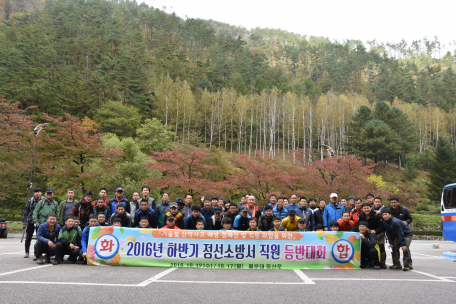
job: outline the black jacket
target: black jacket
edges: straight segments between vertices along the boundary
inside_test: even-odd
[[[222,221],[222,217],[220,217],[220,219],[215,218],[215,215],[213,215],[209,220],[209,230],[219,230],[223,228]]]
[[[112,219],[116,218],[120,218],[121,222],[121,226],[124,227],[131,227],[131,223],[132,224],[130,215],[126,212],[121,216],[116,211],[111,217],[111,222],[112,224]]]
[[[259,218],[258,224],[258,228],[262,231],[269,231],[273,226],[273,221],[274,215],[272,215],[269,217],[264,214]]]
[[[392,217],[394,217],[402,221],[405,221],[409,226],[412,221],[412,218],[410,213],[407,208],[406,208],[401,205],[399,205],[398,210],[395,210],[391,207],[388,209],[392,211]]]
[[[234,226],[234,222],[233,224],[233,228],[236,230],[245,231],[250,228],[249,225],[250,217],[243,217],[239,215],[239,218],[237,223],[237,227]]]
[[[369,230],[365,236],[364,239],[361,240],[361,246],[363,250],[364,248],[363,252],[366,248],[368,250],[374,248],[377,243],[377,239],[376,234],[370,233],[370,228],[369,226]]]
[[[323,227],[323,214],[324,210],[323,212],[320,208],[314,210],[314,217],[315,225],[321,224]]]
[[[354,226],[353,231],[359,232],[359,222],[363,221],[367,221],[369,225],[369,231],[374,230],[375,230],[377,235],[384,232],[384,229],[382,221],[382,216],[380,215],[376,215],[376,211],[371,211],[369,218],[370,219],[367,219],[366,214],[363,212],[359,214],[358,220],[355,227]]]

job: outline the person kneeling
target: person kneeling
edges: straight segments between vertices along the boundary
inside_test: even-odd
[[[234,230],[232,226],[232,222],[231,218],[227,217],[226,217],[224,218],[223,218],[222,222],[223,228],[219,230],[224,231]]]
[[[175,221],[176,223],[176,221],[175,217],[171,215],[172,216],[168,216],[166,220],[166,225],[159,229],[175,229],[180,230],[180,228],[176,226]]]
[[[369,232],[369,225],[367,221],[360,221],[359,224],[359,229],[361,241],[361,253],[360,268],[365,268],[373,265],[376,270],[380,270],[379,259],[379,254],[376,234]]]
[[[305,232],[306,230],[306,220],[304,218],[300,218],[298,221],[298,230],[297,228],[296,232]]]
[[[257,231],[257,232],[261,231],[258,227],[258,222],[257,218],[253,217],[251,219],[250,217],[249,224],[249,229],[246,231]]]
[[[56,244],[55,244],[61,228],[57,223],[57,216],[54,214],[48,214],[47,221],[40,225],[37,232],[37,240],[35,244],[35,253],[37,260],[37,264],[44,264],[42,255],[44,252],[46,256],[45,261],[47,263],[51,263],[50,257],[55,255]]]
[[[74,226],[74,217],[69,217],[65,223],[66,225],[60,230],[57,242],[56,241],[55,260],[52,265],[57,265],[63,262],[64,255],[69,255],[69,259],[72,264],[74,264],[79,254],[80,248],[80,243],[82,232],[79,226]]]
[[[339,223],[337,221],[333,221],[330,223],[330,227],[331,231],[339,231]]]
[[[274,216],[273,221],[273,227],[268,231],[274,231],[276,232],[281,231],[285,231],[285,230],[281,225],[282,220],[281,219],[279,216]]]

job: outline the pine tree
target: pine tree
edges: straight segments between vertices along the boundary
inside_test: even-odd
[[[433,201],[438,202],[441,198],[442,190],[445,185],[456,182],[456,153],[454,149],[448,140],[441,136],[438,141],[436,149],[430,163],[429,173],[430,181],[428,184],[429,193],[428,197]]]

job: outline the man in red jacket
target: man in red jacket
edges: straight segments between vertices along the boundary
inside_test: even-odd
[[[359,214],[362,212],[362,199],[358,198],[356,198],[355,201],[355,208],[353,208],[350,214],[351,218],[355,224],[355,226],[358,221]]]
[[[355,227],[355,223],[350,218],[350,213],[346,211],[345,210],[342,214],[342,218],[337,221],[339,225],[339,231],[351,231],[352,228]]]

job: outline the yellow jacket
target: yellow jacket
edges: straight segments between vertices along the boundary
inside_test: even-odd
[[[296,231],[298,228],[298,221],[300,218],[299,216],[295,216],[295,219],[292,223],[290,220],[289,216],[288,216],[282,220],[281,226],[287,231]]]

